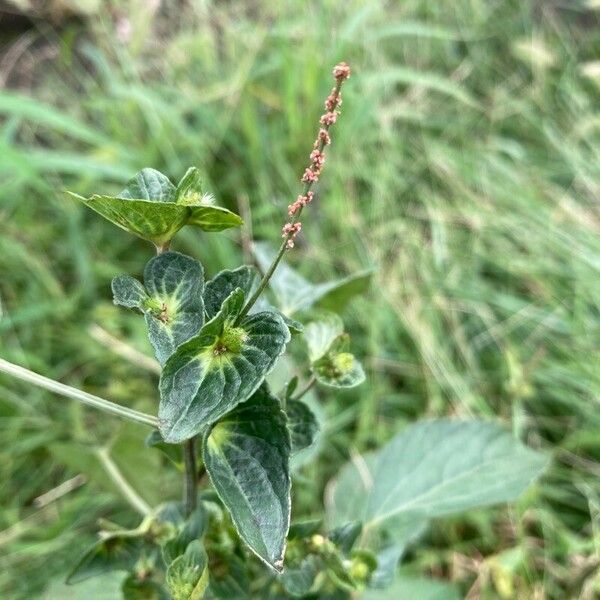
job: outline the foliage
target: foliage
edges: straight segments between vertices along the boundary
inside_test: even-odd
[[[131,15],[134,34],[130,42],[117,41],[107,13],[84,24],[69,24],[57,38],[47,27],[4,75],[16,91],[5,89],[0,98],[2,121],[0,270],[2,356],[149,412],[154,410],[154,370],[140,371],[136,356],[124,360],[97,327],[148,352],[143,320],[110,307],[109,279],[116,273],[139,272],[145,247],[61,200],[56,189],[117,192],[136,169],[152,163],[177,181],[187,161],[201,165],[208,185],[231,210],[248,197],[256,236],[272,238],[272,217],[288,196],[315,94],[325,86],[321,64],[342,54],[352,57],[356,72],[334,151],[345,159],[331,161],[331,176],[321,187],[327,198],[307,232],[299,269],[307,280],[324,281],[378,262],[373,293],[348,305],[343,318],[357,356],[365,357],[366,383],[355,390],[330,393],[320,407],[309,392],[305,402],[326,426],[310,451],[317,462],[299,468],[293,496],[297,517],[313,517],[325,483],[352,454],[373,449],[419,416],[501,416],[522,441],[551,447],[556,458],[536,497],[528,496],[511,510],[478,511],[437,521],[405,559],[413,576],[434,574],[453,579],[464,595],[472,585],[491,596],[565,598],[592,594],[595,548],[593,523],[597,496],[597,280],[594,264],[598,249],[592,198],[598,177],[595,79],[590,68],[598,30],[593,13],[530,2],[424,4],[420,0],[394,5],[362,2],[332,3],[317,12],[268,3],[247,12],[223,6],[209,19],[205,14]],[[94,445],[113,444],[113,459],[136,489],[153,504],[178,492],[176,472],[143,448],[144,432],[50,400],[46,395],[2,377],[4,556],[0,587],[11,598],[37,596],[51,574],[64,571],[87,542],[98,516],[110,514],[131,525],[131,514],[95,460]],[[175,249],[202,259],[210,276],[241,261],[234,235],[200,236],[190,226],[180,231]],[[34,508],[33,499],[80,472],[89,482],[61,498],[60,513]],[[277,391],[291,374],[274,371],[270,376]],[[300,357],[303,343],[290,341],[288,350]]]

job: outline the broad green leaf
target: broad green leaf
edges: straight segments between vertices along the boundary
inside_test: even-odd
[[[351,521],[336,528],[328,534],[329,539],[345,554],[350,553],[362,531],[362,523],[358,521]]]
[[[201,329],[198,335],[179,347],[166,363],[162,372],[159,386],[161,398],[159,409],[160,430],[166,442],[178,443],[195,435],[247,399],[256,391],[268,373],[272,370],[290,338],[290,334],[281,317],[275,313],[258,313],[249,315],[235,323],[244,303],[244,293],[238,288],[225,300],[219,313]]]
[[[410,600],[460,600],[461,597],[455,587],[447,582],[437,581],[422,578],[411,578],[403,576],[394,582],[392,586],[388,588],[380,590],[369,590],[360,596],[361,600]]]
[[[41,600],[113,600],[120,598],[123,582],[126,577],[124,573],[109,572],[76,584],[65,583],[62,577],[50,582],[48,586],[40,596]]]
[[[241,218],[225,208],[213,205],[211,197],[199,192],[199,173],[197,169],[189,169],[177,189],[165,175],[153,169],[144,169],[129,181],[126,188],[118,196],[102,195],[93,195],[89,198],[68,192],[73,197],[121,228],[151,242],[160,247],[164,247],[185,224],[196,226],[206,231],[220,231],[243,224]]]
[[[326,313],[308,324],[305,328],[304,335],[309,351],[309,358],[311,362],[315,362],[324,356],[330,349],[333,344],[344,332],[344,326],[340,317],[333,313]]]
[[[105,195],[92,195],[89,199],[68,191],[68,194],[119,227],[142,238],[152,242],[158,246],[163,246],[168,243],[181,228],[187,223],[190,216],[190,208],[168,202],[162,202],[140,199],[127,199]]]
[[[543,470],[548,462],[544,454],[528,449],[497,424],[483,421],[465,421],[437,420],[420,422],[411,426],[394,438],[380,452],[359,458],[344,467],[332,485],[328,510],[329,519],[333,524],[346,521],[350,518],[362,520],[368,528],[389,523],[401,517],[424,520],[516,499]]]
[[[288,400],[286,403],[286,411],[291,438],[291,445],[293,454],[312,445],[319,430],[319,426],[316,417],[309,407],[304,402],[297,400]]]
[[[147,264],[144,271],[144,287],[136,280],[127,276],[121,276],[114,279],[112,286],[115,303],[130,307],[136,307],[144,313],[150,340],[155,350],[155,355],[160,364],[164,364],[177,347],[197,334],[204,322],[204,308],[202,296],[203,286],[203,270],[201,264],[190,257],[174,252],[166,252],[151,259]]]
[[[184,554],[179,556],[169,565],[166,575],[166,581],[170,591],[173,600],[201,600],[204,596],[209,583],[208,564],[206,554],[200,541],[196,540],[188,545]]]
[[[229,512],[241,538],[257,556],[277,571],[282,570],[287,535],[290,523],[290,481],[289,461],[291,444],[285,416],[277,399],[270,394],[266,386],[262,386],[249,400],[239,405],[216,424],[204,439],[203,448],[204,463],[216,490]]]
[[[282,260],[270,281],[270,287],[275,294],[277,307],[287,316],[310,308],[314,305],[319,307],[339,311],[353,296],[365,291],[368,287],[372,271],[368,270],[342,279],[315,285],[308,281]],[[262,271],[266,271],[277,253],[268,244],[262,243],[255,243],[254,248],[255,257]]]
[[[219,311],[226,298],[237,288],[243,291],[246,298],[253,292],[258,284],[260,278],[257,270],[253,267],[244,265],[234,270],[224,270],[220,272],[212,279],[206,283],[204,294],[204,301],[206,313],[209,319],[213,318]]]
[[[149,200],[155,202],[175,202],[175,187],[165,175],[155,169],[149,168],[145,168],[136,174],[133,178],[129,180],[125,189],[117,196],[122,199],[145,200]]]

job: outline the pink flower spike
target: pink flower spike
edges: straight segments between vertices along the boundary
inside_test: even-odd
[[[343,61],[335,66],[333,70],[333,74],[336,80],[345,80],[349,78],[351,74],[351,70],[348,64]]]
[[[323,125],[329,126],[335,123],[337,119],[338,114],[337,110],[332,112],[328,112],[322,115],[320,119],[320,123]]]
[[[313,183],[318,181],[318,174],[315,172],[310,168],[306,168],[301,180],[304,183]]]

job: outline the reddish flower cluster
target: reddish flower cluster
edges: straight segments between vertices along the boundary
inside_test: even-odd
[[[301,222],[294,223],[288,223],[283,227],[282,232],[282,237],[287,239],[286,246],[289,250],[294,247],[294,239],[301,230]]]
[[[329,129],[336,121],[340,113],[338,109],[342,105],[341,90],[342,83],[350,76],[350,68],[347,64],[342,62],[332,69],[336,84],[327,98],[325,104],[326,111],[320,118],[321,125],[310,156],[310,166],[305,169],[301,182],[305,184],[304,194],[299,196],[294,203],[288,206],[288,214],[290,221],[282,228],[282,237],[286,238],[286,248],[294,248],[294,239],[302,227],[300,222],[294,222],[295,216],[301,212],[302,208],[312,201],[313,193],[310,189],[314,183],[318,181],[325,161],[324,147],[331,143]]]
[[[299,195],[295,202],[288,206],[288,216],[293,216],[300,208],[305,206],[311,202],[314,196],[314,192],[309,191],[304,195]]]

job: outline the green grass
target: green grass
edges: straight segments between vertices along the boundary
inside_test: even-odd
[[[412,419],[441,414],[500,416],[522,439],[553,454],[554,464],[540,484],[515,507],[482,511],[439,523],[407,560],[411,570],[456,581],[464,591],[483,598],[593,598],[598,591],[600,490],[600,211],[600,80],[590,75],[600,47],[598,13],[574,3],[462,0],[451,2],[410,0],[400,3],[332,0],[221,5],[131,15],[134,34],[129,46],[118,43],[107,11],[53,31],[44,26],[33,33],[34,41],[3,76],[11,88],[0,91],[0,356],[49,376],[150,413],[156,408],[155,375],[120,358],[89,333],[94,323],[148,353],[141,322],[110,303],[110,278],[121,272],[139,272],[152,249],[66,199],[60,190],[115,192],[139,167],[153,166],[178,179],[192,163],[206,171],[208,187],[225,206],[249,206],[255,236],[276,242],[287,204],[295,198],[324,97],[330,89],[330,67],[343,58],[354,66],[317,199],[304,216],[302,241],[289,259],[313,281],[375,265],[378,269],[371,295],[354,302],[344,317],[367,367],[368,384],[323,403],[329,420],[321,461],[300,471],[295,487],[296,514],[311,512],[321,504],[324,484],[352,452],[377,447]],[[178,478],[142,447],[144,432],[3,377],[0,381],[0,506],[0,594],[7,598],[36,598],[47,581],[62,574],[92,538],[98,516],[134,523],[136,516],[117,493],[94,455],[94,447],[114,444],[111,455],[147,502],[180,495]],[[202,259],[209,274],[238,262],[243,254],[236,233],[219,236],[188,231],[177,239],[176,248]],[[35,508],[33,499],[80,472],[89,482],[46,508]]]

